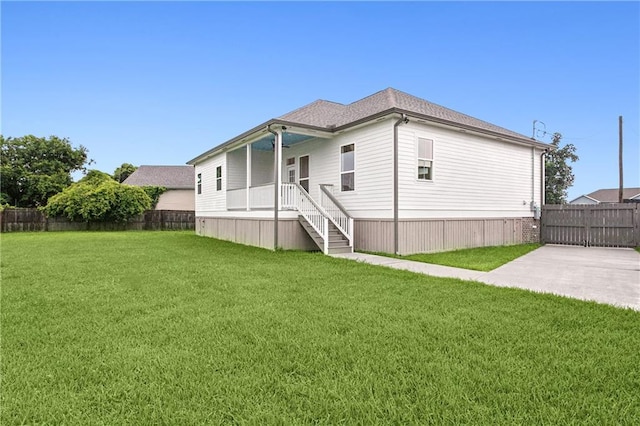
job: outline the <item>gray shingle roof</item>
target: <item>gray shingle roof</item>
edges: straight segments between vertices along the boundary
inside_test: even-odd
[[[194,164],[239,141],[257,132],[265,132],[266,127],[273,124],[281,124],[289,126],[298,126],[328,132],[339,131],[388,114],[407,114],[411,120],[415,118],[462,128],[490,135],[498,138],[503,137],[516,142],[529,144],[540,147],[549,147],[549,145],[530,138],[524,135],[438,105],[417,97],[392,88],[387,88],[362,99],[346,105],[324,100],[319,100],[261,124],[209,150],[188,162],[188,164]]]
[[[195,175],[194,167],[190,166],[162,166],[142,165],[122,183],[137,186],[163,186],[169,189],[194,189],[195,185]]]
[[[329,128],[345,126],[374,115],[390,110],[396,109],[447,122],[463,125],[481,130],[485,130],[511,137],[529,139],[526,136],[458,112],[392,88],[388,88],[374,94],[347,105],[323,100],[319,100],[281,116],[279,119],[300,124]]]
[[[618,202],[619,198],[618,197],[619,191],[618,187],[613,189],[602,189],[598,190],[586,195],[600,202]],[[623,199],[629,199],[636,196],[640,195],[640,188],[623,188]]]

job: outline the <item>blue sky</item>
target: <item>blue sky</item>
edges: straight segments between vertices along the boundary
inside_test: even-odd
[[[574,164],[576,182],[569,192],[569,199],[594,190],[618,185],[618,115],[624,116],[625,186],[640,186],[640,6],[638,2],[496,2],[330,3],[115,2],[1,2],[2,70],[2,132],[4,136],[53,135],[69,138],[74,145],[86,145],[97,169],[110,173],[121,164],[180,164],[258,124],[320,98],[348,104],[389,86],[529,136],[535,119],[544,122],[548,135],[539,132],[538,138],[548,142],[553,131],[562,132],[565,142],[575,144],[580,160]]]

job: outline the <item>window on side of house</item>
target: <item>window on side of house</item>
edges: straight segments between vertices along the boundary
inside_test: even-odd
[[[197,176],[197,194],[201,194],[202,192],[202,177],[201,173],[198,173]]]
[[[429,181],[433,179],[433,139],[418,138],[418,142],[417,173],[417,179],[423,181]]]
[[[355,144],[350,144],[341,147],[340,155],[341,173],[341,191],[355,191]]]
[[[222,166],[218,166],[216,169],[216,190],[219,191],[222,189]]]

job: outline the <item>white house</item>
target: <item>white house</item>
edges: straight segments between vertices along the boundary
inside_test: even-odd
[[[167,189],[160,197],[154,210],[195,211],[194,170],[193,166],[159,165],[141,165],[129,176],[125,180],[123,184],[138,186],[161,186]]]
[[[395,89],[389,88],[347,105],[319,100],[255,127],[189,161],[196,169],[196,230],[198,234],[267,248],[318,249],[328,252],[359,250],[405,254],[469,247],[519,243],[537,240],[537,224],[543,193],[543,154],[550,146],[520,134],[437,105]]]

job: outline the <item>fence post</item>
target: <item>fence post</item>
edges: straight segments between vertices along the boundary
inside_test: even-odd
[[[640,247],[640,203],[634,203],[633,216],[633,243],[636,247]]]

